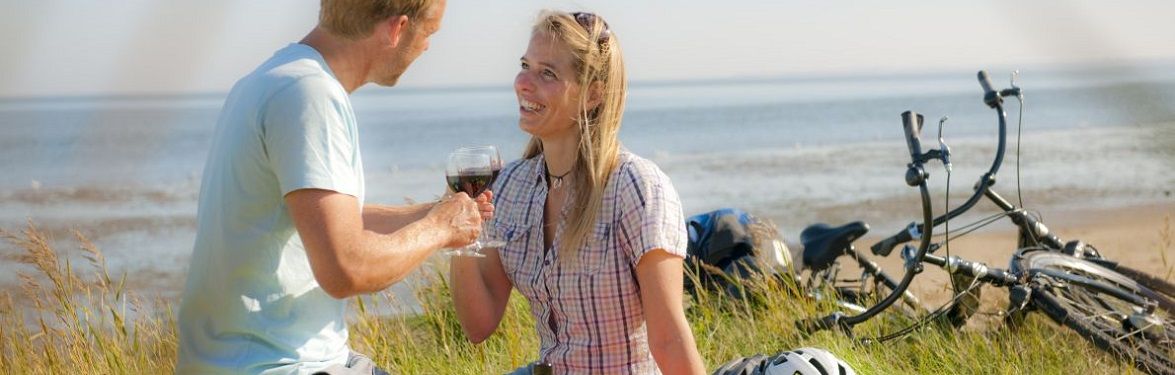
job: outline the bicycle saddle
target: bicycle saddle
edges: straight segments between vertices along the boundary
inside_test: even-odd
[[[810,225],[801,232],[800,240],[804,247],[802,256],[805,266],[815,271],[820,271],[832,265],[837,257],[848,253],[852,242],[868,232],[869,227],[865,222],[857,221],[833,228],[827,224],[821,223]]]

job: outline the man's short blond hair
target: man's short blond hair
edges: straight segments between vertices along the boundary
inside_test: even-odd
[[[321,7],[319,21],[320,26],[338,36],[349,39],[360,39],[371,34],[376,24],[390,17],[402,15],[407,17],[411,20],[416,20],[437,1],[433,0],[321,0]]]

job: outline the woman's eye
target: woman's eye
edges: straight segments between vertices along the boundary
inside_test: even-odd
[[[554,73],[552,71],[548,70],[544,70],[542,73],[543,78],[549,80],[554,80],[556,77]]]
[[[527,63],[523,62],[521,63],[520,64],[520,68],[524,70],[528,69],[529,67],[529,65]]]

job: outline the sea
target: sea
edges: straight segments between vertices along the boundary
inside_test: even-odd
[[[937,161],[927,165],[937,210],[964,201],[978,177],[992,166],[998,143],[997,113],[984,104],[975,71],[942,71],[933,73],[820,75],[631,83],[620,136],[626,149],[653,161],[671,178],[687,216],[725,207],[741,208],[773,222],[787,242],[794,244],[804,226],[818,222],[838,224],[863,219],[882,232],[893,232],[919,216],[917,191],[903,183],[909,157],[899,114],[909,110],[926,116],[921,139],[925,150],[947,144],[953,156],[950,173]],[[199,184],[224,93],[180,95],[134,95],[0,99],[0,230],[16,236],[31,226],[49,235],[55,248],[76,268],[89,267],[80,248],[79,234],[102,250],[111,274],[125,276],[138,293],[175,302],[180,296],[194,237]],[[1141,67],[1043,69],[1021,71],[1014,83],[1023,89],[1023,101],[1007,98],[1007,148],[996,186],[1006,196],[1035,209],[1115,207],[1172,201],[1175,175],[1175,65]],[[495,86],[430,88],[362,88],[351,97],[360,127],[369,203],[396,204],[433,200],[445,192],[444,163],[448,152],[463,145],[498,145],[505,159],[517,159],[529,137],[518,129],[517,99],[508,83]],[[0,243],[0,287],[19,291],[19,273],[34,274],[32,267],[19,261],[22,249],[9,239]],[[1010,70],[991,71],[996,87],[1010,87]]]

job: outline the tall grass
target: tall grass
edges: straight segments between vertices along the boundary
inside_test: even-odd
[[[14,296],[7,290],[3,293],[0,324],[0,374],[53,374],[76,373],[115,374],[171,372],[176,355],[175,323],[167,304],[155,302],[148,309],[145,302],[125,289],[125,276],[115,280],[108,272],[103,254],[83,235],[75,233],[85,257],[89,260],[91,272],[79,275],[69,260],[60,258],[46,235],[31,224],[20,234],[0,231],[0,236],[24,251],[18,260],[33,267],[37,273],[20,273],[21,294]]]
[[[862,345],[836,331],[805,335],[793,328],[795,319],[820,315],[835,310],[828,303],[799,297],[795,284],[777,279],[764,279],[748,284],[750,299],[733,299],[722,293],[701,291],[686,310],[700,351],[711,369],[736,357],[806,346],[823,347],[839,355],[862,374],[949,373],[994,374],[1023,373],[1136,373],[1133,368],[1093,348],[1077,335],[1036,315],[1014,330],[999,324],[963,331],[928,327],[891,343]],[[143,301],[124,288],[125,277],[110,277],[102,253],[83,236],[76,234],[90,263],[85,273],[59,256],[48,237],[31,225],[18,234],[3,232],[3,238],[24,251],[19,261],[31,265],[37,273],[21,275],[23,286],[15,295],[9,290],[0,295],[0,374],[152,374],[173,372],[176,355],[176,328],[170,301]],[[354,299],[351,344],[355,350],[369,354],[383,367],[403,374],[502,374],[535,359],[538,345],[526,301],[514,294],[497,334],[477,346],[466,341],[456,320],[443,273],[425,270],[414,289],[419,308],[409,310],[389,292]],[[899,318],[884,318],[856,329],[855,334],[866,337],[896,330],[909,322]],[[989,312],[1001,308],[987,305]]]
[[[1174,272],[1175,274],[1175,265],[1173,265],[1168,255],[1171,251],[1173,243],[1175,243],[1175,234],[1173,234],[1171,226],[1171,215],[1165,215],[1163,227],[1160,229],[1159,236],[1160,242],[1157,249],[1159,252],[1163,268],[1166,272],[1162,276],[1162,280],[1170,280]]]

